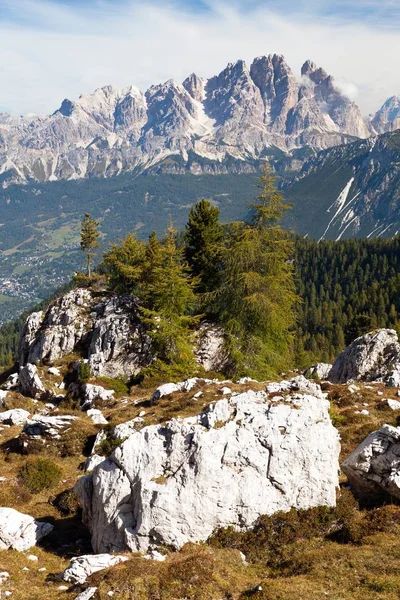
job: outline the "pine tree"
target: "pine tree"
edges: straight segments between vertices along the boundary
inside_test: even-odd
[[[80,245],[81,249],[86,255],[86,264],[88,277],[91,277],[91,268],[94,258],[96,249],[100,247],[100,244],[98,240],[100,234],[98,230],[99,222],[91,218],[90,214],[86,213],[81,223],[81,240]]]
[[[221,286],[218,291],[219,316],[229,336],[232,361],[232,370],[235,375],[250,374],[257,377],[267,377],[288,366],[292,345],[292,332],[295,322],[295,305],[297,301],[292,260],[294,253],[294,241],[291,235],[280,227],[278,222],[287,208],[280,193],[275,189],[275,178],[266,170],[261,179],[262,189],[251,209],[249,221],[241,227],[237,228],[235,238],[225,252]]]
[[[198,280],[197,291],[200,294],[212,291],[217,286],[221,266],[222,244],[222,231],[219,221],[219,209],[211,204],[208,200],[202,199],[190,210],[189,217],[185,232],[185,253],[186,259],[193,275]]]

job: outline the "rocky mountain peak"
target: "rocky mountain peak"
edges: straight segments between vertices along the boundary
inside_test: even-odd
[[[204,95],[205,81],[195,73],[193,73],[184,80],[183,85],[184,87],[194,100],[199,101],[203,101]]]
[[[177,154],[189,168],[188,155],[204,157],[219,164],[229,162],[232,157],[248,164],[264,156],[269,147],[286,152],[305,146],[322,149],[351,141],[356,137],[365,138],[374,133],[373,127],[364,120],[357,106],[346,97],[327,73],[308,59],[302,67],[303,82],[299,82],[282,55],[271,54],[256,58],[249,67],[242,59],[230,64],[217,75],[205,81],[194,72],[182,84],[172,80],[153,86],[143,93],[133,86],[119,89],[109,85],[97,89],[94,93],[81,95],[77,101],[65,100],[54,114],[34,119],[1,117],[0,146],[0,172],[4,174],[5,183],[65,179],[95,176],[109,176],[134,169],[144,169]],[[392,122],[392,116],[380,119]],[[200,164],[196,172],[202,172]],[[379,127],[390,127],[384,123]]]
[[[400,96],[392,96],[386,100],[382,107],[377,111],[372,120],[372,123],[375,129],[379,133],[383,133],[396,130],[400,128]]]

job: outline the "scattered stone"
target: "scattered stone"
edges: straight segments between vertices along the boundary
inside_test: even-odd
[[[86,414],[90,417],[94,424],[103,425],[109,424],[108,423],[108,422],[101,411],[97,409],[89,409]]]
[[[0,507],[0,550],[13,549],[19,551],[25,551],[29,549],[45,536],[53,530],[53,526],[49,523],[37,521],[32,517],[28,515],[19,512],[11,508]]]
[[[270,394],[274,394],[282,392],[292,392],[296,391],[314,396],[322,399],[326,398],[326,394],[322,392],[320,385],[307,379],[302,374],[290,380],[283,380],[280,382],[274,382],[267,384],[266,391]]]
[[[15,374],[11,374],[7,379],[6,382],[3,386],[4,389],[8,391],[17,388],[19,385],[19,377],[18,373],[13,373]]]
[[[69,388],[68,392],[75,397],[79,397],[81,400],[81,410],[87,410],[93,407],[96,402],[106,402],[111,400],[114,398],[115,390],[106,390],[104,387],[87,383],[82,385],[76,384],[72,384]]]
[[[90,600],[95,594],[98,588],[96,587],[90,587],[85,590],[76,597],[75,600]]]
[[[400,402],[396,400],[390,399],[388,399],[387,402],[388,406],[393,410],[400,410]]]
[[[229,387],[225,386],[218,391],[222,394],[225,395],[231,394],[232,392],[232,391]]]
[[[61,373],[58,368],[54,367],[50,367],[48,370],[48,373],[55,376],[60,377],[61,375]]]
[[[45,572],[46,570],[46,568],[44,567],[42,567],[38,569],[38,572]]]
[[[318,363],[311,366],[305,370],[303,374],[306,378],[311,379],[325,380],[329,379],[329,375],[332,365],[327,363]]]
[[[32,416],[32,418],[27,420],[23,432],[30,436],[45,436],[50,437],[57,436],[66,429],[70,427],[73,421],[75,421],[78,417],[71,415],[65,415],[49,416],[37,414]]]
[[[0,406],[1,408],[4,404],[4,400],[5,402],[8,392],[9,391],[4,390],[0,390]]]
[[[31,554],[30,553],[27,557],[28,560],[36,562],[38,561],[38,557],[35,555]]]
[[[28,421],[30,414],[29,412],[23,409],[11,409],[0,413],[0,423],[7,425],[14,426],[19,426],[23,425]]]
[[[84,555],[72,558],[69,565],[63,574],[63,580],[75,584],[84,584],[88,578],[94,573],[104,569],[106,569],[128,560],[128,558],[124,556],[117,556],[109,554],[97,554],[93,555]]]
[[[6,571],[0,571],[0,585],[4,585],[6,583],[10,576],[8,572]]]

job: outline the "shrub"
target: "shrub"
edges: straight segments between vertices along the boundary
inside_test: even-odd
[[[78,368],[78,375],[77,377],[78,383],[83,384],[87,383],[91,377],[90,368],[87,362],[83,361],[80,361]]]
[[[61,469],[51,460],[44,458],[37,458],[29,461],[21,468],[20,473],[21,481],[28,491],[32,493],[38,493],[46,489],[53,487],[59,483],[62,473]]]
[[[62,491],[55,499],[54,504],[61,513],[65,515],[73,515],[77,513],[80,507],[78,498],[72,489]]]
[[[96,384],[102,386],[106,389],[112,389],[118,395],[124,395],[130,393],[127,384],[123,380],[119,378],[114,378],[116,379],[105,377],[96,378]]]

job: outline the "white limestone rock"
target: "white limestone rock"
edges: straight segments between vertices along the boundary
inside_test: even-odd
[[[109,424],[108,423],[108,422],[101,411],[97,409],[89,409],[87,412],[87,416],[90,417],[94,424],[103,425]]]
[[[31,516],[21,513],[11,508],[0,507],[0,550],[13,549],[19,551],[26,551],[32,547],[45,536],[53,530],[53,526],[49,523],[37,521]]]
[[[90,600],[95,595],[98,588],[96,587],[91,587],[89,588],[88,588],[79,594],[75,599],[76,600]]]
[[[101,386],[86,383],[81,385],[77,384],[70,384],[68,391],[69,395],[80,398],[80,408],[83,410],[87,410],[93,407],[96,402],[108,402],[114,398],[115,390],[107,390]]]
[[[33,364],[29,363],[24,366],[20,368],[19,375],[19,381],[22,393],[33,398],[38,398],[44,394],[46,390],[38,374],[37,367]]]
[[[311,379],[326,380],[329,378],[329,374],[333,364],[323,363],[318,363],[311,366],[307,369],[303,373],[306,378]]]
[[[70,428],[73,421],[77,420],[77,417],[73,415],[63,415],[51,416],[36,414],[30,419],[28,419],[24,427],[24,433],[30,436],[44,436],[51,437],[56,436],[63,432],[67,429]]]
[[[60,377],[61,375],[61,373],[59,369],[55,367],[51,367],[48,369],[48,373],[55,376]]]
[[[109,568],[129,559],[125,556],[119,556],[103,553],[104,554],[84,555],[72,558],[69,565],[63,573],[63,580],[75,584],[84,584],[91,575],[101,570]]]
[[[134,432],[105,460],[89,475],[79,480],[75,488],[83,507],[83,517],[92,534],[92,545],[95,552],[147,551],[163,544],[179,548],[187,542],[206,540],[214,529],[231,525],[237,528],[251,527],[260,515],[288,509],[335,504],[338,473],[339,437],[329,418],[327,399],[304,394],[293,394],[282,402],[267,399],[267,393],[250,391],[218,401],[197,417],[174,419],[164,425],[153,425]]]
[[[11,390],[16,389],[19,385],[19,377],[18,373],[14,373],[9,376],[6,381],[3,387],[6,390]]]
[[[24,425],[28,421],[30,414],[29,412],[23,409],[11,409],[0,413],[0,423],[7,425],[16,426]]]
[[[369,333],[358,338],[343,351],[336,359],[329,374],[329,380],[334,383],[345,383],[350,380],[367,382],[377,380],[389,379],[392,372],[400,367],[400,346],[397,334],[395,330],[385,329],[381,329]]]
[[[266,385],[266,390],[269,394],[284,393],[288,393],[296,391],[302,393],[309,394],[321,399],[326,398],[326,394],[322,392],[320,385],[317,383],[306,379],[302,374],[289,380],[283,380],[279,382],[273,382]]]
[[[0,390],[0,406],[1,408],[4,404],[4,400],[5,402],[8,392],[9,391],[4,390]]]
[[[370,499],[374,496],[378,496],[385,492],[396,498],[400,499],[400,484],[399,465],[400,445],[400,428],[385,424],[379,430],[372,432],[342,464],[342,470],[347,475],[351,488],[356,495]]]
[[[399,401],[392,399],[388,399],[387,402],[388,405],[393,411],[400,410],[400,401]]]

